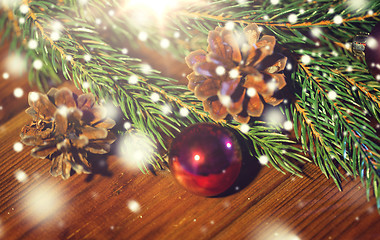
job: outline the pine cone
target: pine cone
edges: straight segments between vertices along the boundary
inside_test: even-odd
[[[46,95],[34,92],[29,94],[28,102],[30,106],[26,111],[33,118],[32,123],[23,127],[21,134],[21,140],[24,144],[35,146],[31,151],[31,155],[38,158],[47,158],[52,161],[50,173],[54,176],[61,175],[63,179],[68,179],[72,168],[77,173],[91,173],[92,168],[90,163],[87,158],[88,153],[103,154],[110,152],[110,145],[116,140],[115,135],[108,131],[116,124],[113,120],[106,117],[103,110],[99,106],[95,104],[95,97],[91,94],[83,94],[78,96],[66,88],[58,89],[52,88]]]
[[[264,109],[263,101],[272,105],[276,105],[282,102],[282,99],[276,99],[273,95],[276,90],[283,88],[286,84],[284,75],[280,73],[284,68],[286,64],[287,58],[282,55],[273,52],[276,41],[275,37],[266,35],[259,39],[260,33],[256,24],[251,24],[244,28],[244,35],[219,27],[209,33],[208,40],[209,45],[207,51],[201,50],[197,50],[189,54],[186,58],[186,62],[193,72],[186,77],[189,79],[188,87],[203,104],[205,111],[210,112],[210,117],[217,121],[223,119],[230,113],[239,123],[247,123],[251,117],[260,117]]]

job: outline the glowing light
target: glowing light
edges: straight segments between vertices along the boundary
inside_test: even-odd
[[[106,101],[108,102],[103,103],[101,107],[100,108],[102,112],[104,117],[107,117],[113,119],[117,119],[119,115],[119,113],[118,108],[110,101]]]
[[[194,154],[194,159],[195,161],[199,161],[200,159],[200,157],[197,153],[195,156]]]
[[[25,73],[27,67],[27,63],[26,59],[23,55],[17,54],[10,54],[7,58],[5,64],[5,68],[7,72],[13,76],[20,76]]]
[[[161,1],[153,0],[130,0],[127,5],[126,7],[140,8],[146,11],[146,9],[150,10],[150,12],[151,12],[158,17],[162,18],[165,13],[172,9],[176,7],[177,3],[177,0],[159,0]]]
[[[270,123],[271,124],[280,124],[284,122],[284,117],[282,113],[279,110],[273,109],[266,114],[265,118],[266,122]]]
[[[127,203],[127,206],[131,212],[137,213],[141,210],[141,206],[140,205],[137,201],[133,200],[129,200]]]
[[[229,142],[227,142],[226,145],[227,148],[231,148],[232,146],[233,145]]]
[[[149,137],[144,134],[140,132],[131,132],[123,138],[119,147],[120,155],[122,156],[122,160],[128,169],[133,170],[137,170],[142,167],[145,163],[149,162],[153,157],[156,147]]]
[[[59,193],[56,187],[51,185],[45,184],[44,185],[40,184],[29,193],[25,198],[25,208],[32,213],[31,218],[34,219],[43,219],[58,213],[59,208],[63,206],[61,200],[62,198]]]
[[[5,72],[2,74],[3,79],[6,79],[4,80],[9,79],[10,76],[9,73]]]

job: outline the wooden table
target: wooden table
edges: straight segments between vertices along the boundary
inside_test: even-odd
[[[301,179],[290,175],[284,175],[272,168],[264,167],[255,175],[256,160],[251,159],[252,166],[246,166],[244,174],[255,177],[244,178],[238,183],[239,189],[226,197],[208,198],[192,195],[176,184],[169,171],[159,171],[156,176],[152,174],[143,174],[126,168],[121,158],[114,154],[109,155],[102,163],[103,169],[102,174],[88,175],[75,175],[65,181],[60,178],[55,178],[49,175],[50,161],[31,158],[29,154],[31,148],[25,146],[21,152],[14,151],[14,144],[20,141],[19,134],[23,125],[30,122],[30,118],[24,111],[27,105],[26,95],[30,89],[24,76],[16,78],[12,76],[6,80],[1,77],[4,71],[6,53],[4,45],[0,55],[0,141],[0,239],[227,239],[278,240],[335,239],[360,239],[369,240],[380,239],[380,216],[376,208],[374,195],[367,202],[364,188],[359,179],[352,179],[348,176],[348,181],[343,181],[343,192],[339,191],[333,182],[322,175],[317,167],[312,164],[305,165],[305,177]],[[26,94],[20,98],[15,98],[13,92],[16,87],[22,88]]]

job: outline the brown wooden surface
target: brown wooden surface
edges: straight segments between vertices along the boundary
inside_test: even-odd
[[[343,182],[343,193],[339,191],[333,182],[320,173],[319,169],[312,164],[307,164],[304,170],[307,176],[301,179],[290,175],[284,175],[271,168],[263,167],[254,179],[242,180],[239,191],[224,197],[208,198],[192,195],[176,184],[169,171],[157,172],[157,176],[128,170],[116,154],[112,154],[104,160],[108,170],[91,176],[85,175],[74,175],[67,181],[49,176],[50,161],[31,158],[29,154],[31,147],[26,147],[20,152],[15,152],[12,145],[19,141],[20,128],[31,120],[24,112],[27,104],[26,97],[16,99],[13,94],[14,87],[22,87],[27,95],[29,88],[24,77],[5,80],[1,78],[4,68],[0,64],[0,106],[4,106],[0,113],[0,239],[229,239],[251,239],[255,240],[270,239],[300,240],[309,239],[380,239],[380,216],[377,212],[374,197],[367,201],[364,187],[357,178]],[[127,207],[130,200],[137,201],[141,207],[140,211],[134,213]],[[14,174],[19,170],[24,171],[28,177],[26,181],[19,183]],[[245,174],[255,172],[252,166],[245,166]],[[1,60],[7,55],[3,52]]]

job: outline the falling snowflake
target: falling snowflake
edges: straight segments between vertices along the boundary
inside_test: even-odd
[[[254,88],[248,88],[246,93],[248,97],[252,97],[256,95],[257,94],[257,90]]]
[[[235,68],[229,71],[229,76],[231,79],[235,79],[239,77],[240,73],[238,70],[238,69]]]
[[[366,46],[367,46],[372,49],[376,49],[378,45],[378,41],[376,39],[372,37],[368,37],[366,44]]]
[[[138,82],[138,77],[135,75],[131,75],[128,80],[128,83],[131,84],[137,84]]]
[[[288,20],[291,24],[295,24],[297,22],[298,18],[296,14],[293,13],[288,16]]]
[[[354,11],[357,11],[362,9],[366,9],[368,5],[368,1],[366,0],[348,0],[347,3],[347,4],[349,8],[350,9]]]
[[[293,123],[290,121],[285,121],[283,125],[284,129],[288,131],[291,131],[293,128]]]
[[[83,57],[83,59],[87,62],[91,61],[92,56],[89,54],[85,54]]]
[[[333,22],[338,25],[339,25],[343,23],[343,17],[340,15],[336,15],[335,17],[334,15]]]
[[[179,38],[180,36],[180,32],[177,31],[173,33],[173,37],[175,38]]]
[[[8,80],[10,76],[9,73],[5,72],[2,74],[3,79],[7,80],[7,78]]]
[[[264,155],[261,155],[258,159],[260,164],[263,165],[267,165],[269,161],[269,160],[268,156]]]
[[[226,71],[224,67],[222,66],[217,66],[215,69],[216,74],[219,76],[220,76],[224,75]]]
[[[29,6],[25,4],[22,4],[19,9],[22,14],[27,14],[29,11]]]
[[[23,149],[23,144],[20,142],[16,142],[15,144],[14,142],[13,149],[15,152],[21,152]]]
[[[228,30],[232,31],[234,29],[235,25],[236,24],[232,21],[227,21],[225,25],[225,29]]]
[[[156,102],[160,100],[160,95],[158,93],[154,92],[153,92],[150,97],[150,99],[154,102]]]
[[[182,117],[184,117],[188,116],[189,112],[189,110],[188,109],[183,107],[183,108],[180,109],[180,112],[179,112]]]
[[[128,206],[129,210],[135,213],[137,213],[141,210],[141,206],[140,205],[137,201],[133,200],[129,200],[127,203],[127,208]]]
[[[61,37],[61,33],[58,31],[53,31],[50,35],[51,40],[54,41],[58,41]]]
[[[310,64],[311,60],[311,57],[308,55],[303,55],[301,58],[301,62],[306,65],[309,64]]]
[[[241,132],[246,133],[248,133],[250,129],[250,126],[247,124],[241,124],[240,127]]]
[[[232,101],[231,96],[227,95],[219,95],[218,97],[220,102],[223,106],[228,107],[231,105]]]
[[[33,39],[32,39],[28,41],[28,48],[31,49],[36,49],[38,47],[38,43],[37,40]]]
[[[127,54],[128,53],[128,49],[126,48],[124,48],[121,50],[122,54]]]
[[[141,41],[145,42],[148,38],[148,34],[145,32],[140,32],[138,35],[138,39]]]
[[[280,3],[280,0],[270,0],[271,4],[276,5]]]
[[[337,93],[335,91],[331,90],[332,91],[329,91],[327,96],[329,100],[336,100],[337,96]]]
[[[43,62],[39,59],[37,59],[33,61],[33,67],[37,70],[38,70],[42,69],[43,65]]]
[[[161,40],[160,43],[161,48],[166,49],[170,46],[170,41],[166,38],[165,38]]]
[[[172,113],[172,109],[170,105],[166,104],[162,106],[161,109],[162,113],[165,115],[170,115],[168,114]]]
[[[123,123],[125,124],[123,125],[126,130],[130,129],[132,126],[132,124],[131,123],[127,121],[128,122]]]
[[[19,98],[23,96],[24,94],[24,92],[22,88],[15,88],[13,92],[14,96],[17,98]]]
[[[141,72],[147,75],[152,73],[152,69],[153,70],[151,66],[148,64],[142,64],[140,67]]]
[[[148,136],[141,132],[131,132],[123,138],[119,147],[120,154],[122,157],[121,159],[128,169],[132,170],[136,170],[140,168],[145,163],[151,160],[154,154],[154,150],[157,149],[155,145]]]
[[[23,182],[27,181],[28,177],[26,173],[22,170],[18,170],[14,172],[14,175],[17,181],[22,182]]]

